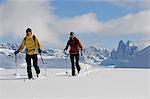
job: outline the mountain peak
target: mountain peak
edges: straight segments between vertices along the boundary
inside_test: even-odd
[[[120,39],[118,47],[121,46],[125,46],[125,43],[121,40]]]
[[[118,64],[116,63],[119,62],[119,61],[127,59],[127,58],[137,52],[137,46],[134,46],[131,41],[127,41],[126,45],[122,40],[121,40],[118,45],[118,48],[116,52],[114,49],[113,49],[111,53],[111,55],[107,60],[102,62],[102,65],[107,65],[111,64],[112,65],[113,64],[114,65]]]
[[[123,40],[120,40],[119,43],[120,45],[120,43],[124,43]]]
[[[126,44],[128,46],[133,46],[132,41],[128,40]]]

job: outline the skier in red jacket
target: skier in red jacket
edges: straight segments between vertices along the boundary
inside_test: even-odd
[[[81,50],[81,57],[82,55],[82,50],[83,48],[80,42],[76,37],[74,32],[71,32],[70,34],[70,38],[67,43],[66,48],[63,50],[66,51],[68,50],[68,47],[70,47],[70,52],[69,50],[70,54],[70,56],[72,71],[72,76],[76,76],[75,71],[74,60],[76,60],[76,66],[78,73],[80,72],[81,68],[79,64],[79,50]]]

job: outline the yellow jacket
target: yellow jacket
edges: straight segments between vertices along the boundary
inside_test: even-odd
[[[35,36],[35,39],[33,39],[33,36],[26,36],[22,41],[22,42],[18,50],[20,52],[24,47],[25,45],[26,47],[26,53],[29,55],[38,54],[38,50],[40,47],[40,45],[38,40]]]

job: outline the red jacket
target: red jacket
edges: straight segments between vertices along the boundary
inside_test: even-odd
[[[83,48],[79,40],[75,37],[74,36],[73,40],[70,38],[67,43],[67,45],[65,49],[65,50],[69,49],[67,48],[70,47],[70,52],[69,50],[70,53],[79,52],[79,49],[81,49],[81,52]]]

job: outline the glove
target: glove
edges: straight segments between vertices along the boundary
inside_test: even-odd
[[[42,51],[39,47],[38,52],[41,54]]]
[[[19,53],[18,49],[17,51],[14,52],[15,55]]]
[[[66,49],[64,49],[64,53],[66,54]]]
[[[64,52],[66,52],[66,49],[64,49]]]

